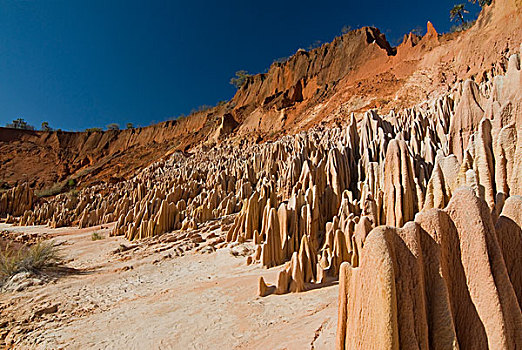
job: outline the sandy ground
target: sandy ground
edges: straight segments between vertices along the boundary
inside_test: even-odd
[[[189,246],[170,243],[144,243],[124,252],[115,252],[121,244],[132,246],[121,237],[108,237],[109,227],[84,229],[70,228],[50,229],[44,226],[26,227],[10,227],[0,224],[0,230],[46,233],[60,244],[67,259],[67,266],[77,270],[61,274],[53,281],[40,286],[33,286],[19,292],[8,292],[0,295],[0,325],[5,343],[17,348],[70,349],[333,349],[337,315],[338,286],[334,284],[296,294],[272,295],[262,298],[257,296],[258,277],[263,275],[268,282],[274,282],[279,268],[265,270],[258,265],[246,266],[244,257],[231,251],[241,251],[242,246],[224,247],[209,253],[199,252]],[[93,231],[99,232],[105,239],[93,241],[91,237]]]

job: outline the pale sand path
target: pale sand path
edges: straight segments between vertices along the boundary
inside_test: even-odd
[[[157,245],[127,255],[130,260],[111,253],[121,243],[130,244],[123,239],[114,237],[96,241],[91,240],[91,231],[96,230],[106,234],[107,229],[101,231],[99,227],[80,230],[72,228],[54,230],[43,227],[34,227],[25,229],[57,234],[56,242],[68,241],[63,246],[67,256],[74,259],[67,266],[90,270],[90,273],[63,277],[56,282],[17,293],[1,294],[0,301],[16,319],[29,318],[40,307],[53,303],[59,303],[58,313],[46,315],[28,323],[36,326],[16,345],[21,348],[28,346],[51,349],[253,349],[311,349],[330,349],[334,347],[338,291],[337,284],[298,294],[274,295],[263,298],[257,297],[257,280],[261,274],[270,282],[274,282],[279,268],[267,270],[257,266],[246,266],[244,257],[233,257],[227,247],[208,254],[190,252],[180,257],[164,258],[170,251],[153,252]],[[130,265],[133,269],[121,270]]]

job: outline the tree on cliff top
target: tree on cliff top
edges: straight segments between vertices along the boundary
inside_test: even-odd
[[[52,128],[50,127],[48,122],[44,121],[45,122],[42,122],[41,126],[41,130],[44,131],[52,131]]]
[[[7,128],[21,129],[26,130],[35,130],[34,126],[29,125],[23,118],[19,118],[14,120],[13,121],[13,122],[6,125]]]
[[[235,87],[239,89],[240,88],[247,82],[248,78],[252,76],[251,74],[244,70],[240,70],[235,73],[235,77],[231,78],[230,80],[230,84],[234,85]]]
[[[461,25],[463,25],[467,22],[464,19],[463,14],[468,12],[469,11],[465,10],[465,4],[463,3],[459,4],[456,4],[450,11],[450,18],[452,21],[458,19],[461,21]]]

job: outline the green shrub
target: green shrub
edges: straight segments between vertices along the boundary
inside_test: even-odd
[[[116,123],[112,123],[107,125],[107,130],[112,130],[116,131],[120,130],[120,128],[118,124]]]
[[[27,130],[35,130],[34,126],[29,125],[23,118],[19,118],[14,120],[13,121],[13,122],[6,125],[7,128],[11,128]]]
[[[235,73],[235,77],[231,78],[230,80],[230,84],[234,85],[235,87],[239,89],[240,88],[249,80],[247,79],[253,75],[250,74],[244,70],[240,70]]]
[[[99,232],[95,231],[93,232],[92,232],[91,236],[91,240],[94,241],[101,240],[105,238],[105,237],[100,234]]]
[[[45,121],[43,122],[42,122],[41,126],[41,130],[44,131],[45,131],[49,132],[53,130],[49,125],[49,123]]]

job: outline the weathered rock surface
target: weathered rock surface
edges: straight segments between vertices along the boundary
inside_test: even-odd
[[[463,187],[457,190],[445,210],[431,209],[423,212],[401,229],[389,227],[379,227],[371,231],[361,252],[361,261],[359,267],[353,267],[347,263],[343,264],[340,277],[340,298],[337,348],[390,348],[483,349],[494,348],[515,349],[522,345],[522,316],[516,295],[518,267],[513,272],[513,260],[518,253],[506,251],[511,260],[505,264],[502,247],[495,230],[487,203],[475,195],[474,189]],[[509,211],[519,204],[516,199],[510,202]],[[507,268],[508,264],[512,268],[510,276]]]
[[[320,128],[260,144],[244,141],[238,144],[220,143],[210,147],[201,145],[199,150],[190,154],[175,152],[168,159],[157,162],[144,169],[132,179],[114,184],[93,186],[79,192],[59,195],[50,200],[39,202],[18,219],[20,224],[48,224],[53,227],[72,225],[87,227],[117,221],[111,235],[124,235],[128,240],[146,239],[176,230],[196,229],[203,223],[229,215],[236,215],[226,237],[227,242],[252,242],[254,253],[248,257],[249,263],[258,263],[268,268],[285,264],[274,289],[265,289],[280,293],[305,290],[313,284],[320,284],[338,276],[341,263],[346,262],[358,267],[369,231],[380,225],[404,226],[422,209],[443,208],[449,203],[457,187],[463,185],[473,188],[476,195],[487,202],[494,225],[501,214],[505,199],[521,190],[514,171],[517,150],[509,148],[517,135],[506,128],[517,120],[509,109],[498,115],[485,113],[470,134],[461,163],[451,151],[451,122],[470,113],[464,105],[471,104],[469,98],[460,97],[455,104],[450,93],[422,105],[381,116],[375,111],[367,112],[359,122],[353,114],[344,127],[326,129]],[[483,105],[510,104],[503,96],[518,102],[518,94],[507,93],[503,81],[515,81],[521,75],[517,56],[510,61],[506,74],[480,84],[469,83],[467,88],[484,95],[480,98]],[[223,125],[229,134],[235,127],[223,118]],[[503,183],[497,188],[497,179]]]
[[[32,190],[29,186],[29,184],[25,183],[9,190],[4,192],[0,192],[0,216],[8,215],[15,216],[19,216],[23,215],[26,211],[32,209],[36,199]]]
[[[444,89],[426,91],[422,101],[387,111],[361,107],[356,114],[342,108],[344,84],[353,84],[367,74],[341,62],[348,61],[367,68],[373,63],[382,75],[392,67],[401,78],[412,80],[412,71],[399,62],[407,57],[425,62],[425,49],[433,52],[432,66],[441,57],[453,57],[445,43],[454,40],[439,36],[431,24],[423,38],[409,35],[397,50],[390,48],[381,34],[372,28],[362,28],[310,52],[300,51],[284,63],[275,63],[267,74],[250,78],[234,97],[235,107],[227,106],[178,122],[165,124],[161,132],[141,130],[117,134],[104,133],[85,136],[39,135],[48,141],[90,154],[85,160],[73,158],[77,170],[95,166],[98,161],[114,161],[133,148],[142,152],[148,143],[158,143],[153,163],[125,177],[36,201],[28,185],[19,186],[0,194],[0,213],[7,221],[23,225],[46,224],[52,227],[76,225],[83,228],[115,222],[111,236],[122,236],[131,241],[165,240],[187,243],[190,249],[211,251],[221,247],[249,246],[243,253],[247,264],[279,269],[275,280],[257,279],[259,296],[306,291],[339,279],[339,307],[337,345],[338,349],[514,349],[522,347],[522,230],[522,106],[520,53],[514,53],[512,40],[504,38],[508,49],[499,49],[497,41],[488,42],[499,56],[493,66],[474,65],[475,57],[459,56],[450,67],[466,70],[466,74],[445,69]],[[494,58],[476,48],[472,34],[480,33],[487,22],[502,23],[510,16],[498,12],[501,6],[519,8],[507,0],[497,0],[480,15],[477,25],[459,37],[459,42],[473,46],[486,63]],[[213,244],[202,247],[202,231],[221,226],[222,237],[214,237]],[[285,129],[289,135],[251,139],[252,132],[264,135]],[[400,90],[393,89],[397,101],[409,91],[402,81]],[[178,140],[184,129],[193,129],[186,144]],[[340,111],[330,110],[318,101],[328,101]],[[14,138],[29,140],[35,135],[21,134]],[[318,123],[322,112],[331,123]],[[313,103],[314,113],[305,108]]]

